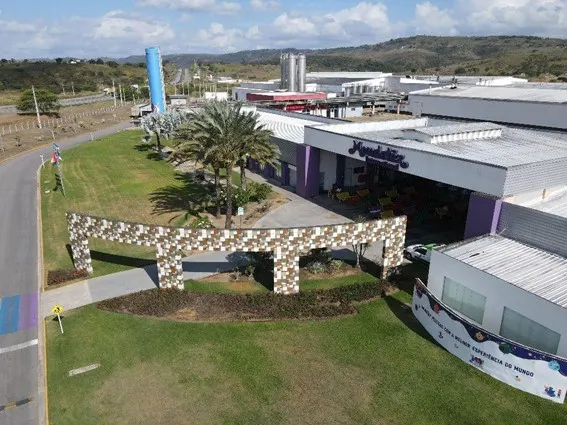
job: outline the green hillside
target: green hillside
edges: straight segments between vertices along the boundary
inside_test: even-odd
[[[31,62],[13,62],[2,59],[0,63],[0,92],[6,90],[21,90],[29,88],[33,85],[36,87],[47,88],[57,93],[61,93],[64,85],[66,91],[70,92],[73,84],[75,92],[93,92],[101,90],[104,86],[111,86],[113,78],[116,84],[144,84],[147,78],[145,64],[137,65],[119,65],[116,61],[103,64],[81,63]]]
[[[522,36],[452,37],[417,36],[397,39],[372,45],[313,50],[302,50],[308,57],[308,67],[310,71],[334,70],[339,71],[378,71],[404,73],[424,73],[435,72],[445,74],[475,74],[480,75],[503,74],[508,75],[525,74],[532,77],[548,73],[561,75],[567,66],[567,40]],[[178,66],[189,66],[195,61],[204,64],[208,63],[249,65],[258,64],[273,65],[273,72],[277,77],[280,49],[264,49],[262,50],[250,50],[220,55],[203,54],[165,55],[165,59]],[[144,57],[132,56],[117,61],[122,62],[139,62]],[[238,67],[226,66],[227,72],[239,73]],[[284,52],[298,52],[298,49],[283,49]]]

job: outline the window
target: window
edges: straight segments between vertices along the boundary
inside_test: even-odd
[[[559,334],[536,322],[504,306],[504,311],[501,324],[500,335],[527,346],[552,354],[556,354],[558,347],[560,338]]]
[[[427,249],[423,248],[418,248],[417,247],[416,252],[422,255],[426,255],[427,253]]]
[[[353,173],[356,174],[360,174],[364,173],[364,167],[356,167],[353,169]]]
[[[486,297],[445,276],[442,297],[442,301],[455,310],[479,324],[482,324],[486,300]]]

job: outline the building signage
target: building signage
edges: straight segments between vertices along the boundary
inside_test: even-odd
[[[347,152],[352,155],[358,152],[360,157],[366,157],[366,162],[383,167],[397,170],[401,169],[406,169],[409,167],[409,163],[405,159],[405,155],[400,154],[396,149],[388,148],[384,148],[380,146],[374,147],[365,146],[362,141],[353,140],[353,145]]]
[[[540,352],[491,333],[456,314],[448,307],[431,294],[421,281],[417,281],[413,296],[413,312],[415,316],[434,339],[449,352],[476,368],[509,385],[521,390],[558,403],[564,403],[567,387],[567,359]]]

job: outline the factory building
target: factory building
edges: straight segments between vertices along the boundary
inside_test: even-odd
[[[454,83],[448,86],[417,91],[409,93],[409,102],[412,113],[416,116],[428,116],[440,118],[476,121],[489,121],[516,126],[525,126],[543,129],[562,130],[567,130],[567,84],[543,84],[523,83],[504,86],[478,85],[467,85],[459,83]]]

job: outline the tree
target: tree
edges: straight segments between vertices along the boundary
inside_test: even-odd
[[[226,169],[227,176],[226,181],[226,215],[225,228],[230,229],[232,225],[233,201],[233,192],[232,171],[242,158],[242,154],[255,139],[262,140],[269,134],[258,122],[258,115],[253,112],[246,113],[242,111],[242,104],[232,105],[226,102],[212,102],[204,105],[190,120],[188,126],[190,138],[187,144],[181,143],[177,150],[185,149],[188,153],[192,152],[195,157],[207,162],[212,165],[216,175],[218,169],[222,168]]]
[[[140,124],[143,131],[147,134],[151,136],[152,134],[156,136],[156,147],[159,153],[161,151],[161,138],[164,137],[168,138],[172,136],[187,119],[188,115],[186,112],[172,111],[173,112],[161,113],[153,113],[143,117]]]
[[[100,58],[99,57],[96,61],[96,64],[103,65],[105,64],[104,60]]]
[[[88,62],[90,64],[95,64],[98,62],[94,59],[89,59]]]
[[[63,58],[56,58],[55,60],[57,64],[61,64],[63,62]]]
[[[108,61],[106,64],[111,67],[114,68],[118,68],[119,66],[119,64],[115,61]]]
[[[59,111],[61,106],[58,99],[57,95],[47,89],[36,89],[35,92],[40,113],[47,114]],[[23,91],[17,105],[17,109],[22,112],[34,111],[35,107],[32,89]]]

